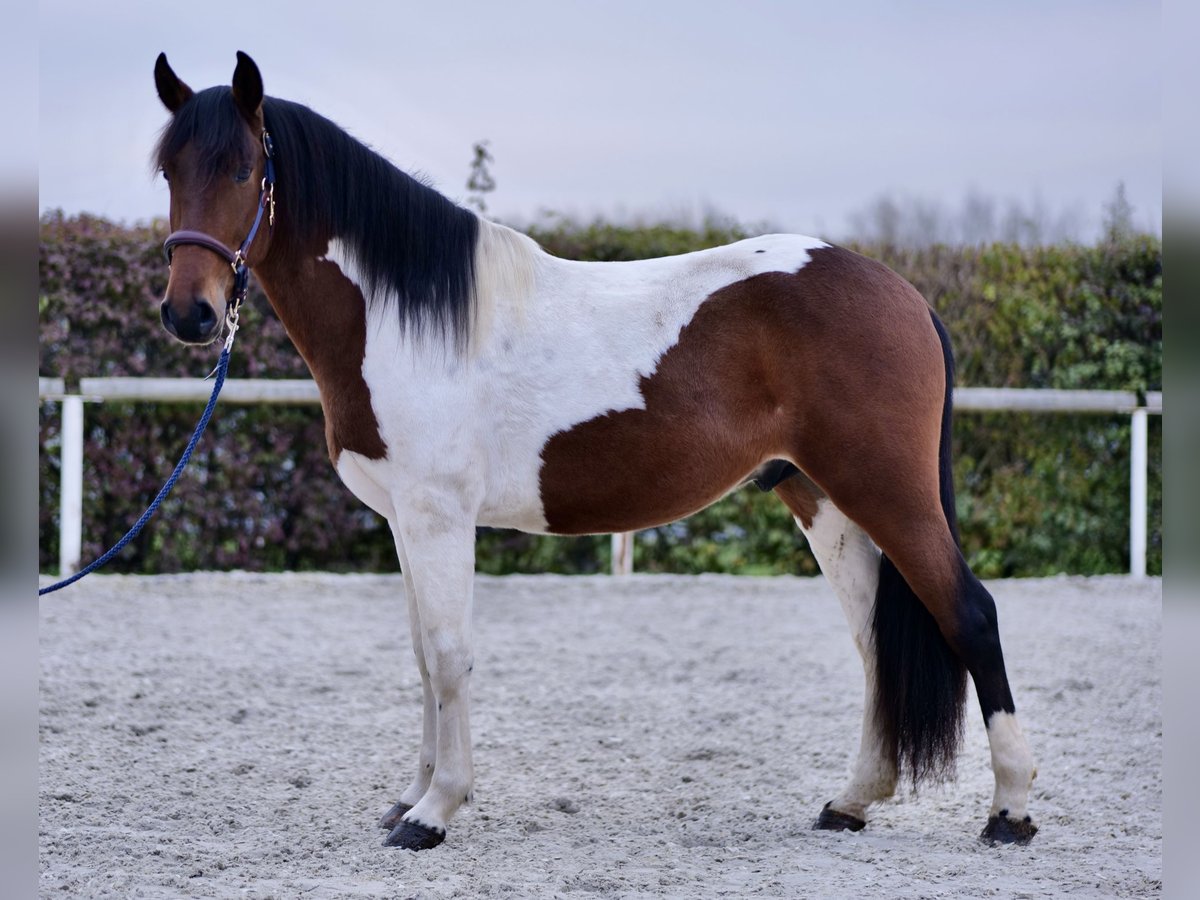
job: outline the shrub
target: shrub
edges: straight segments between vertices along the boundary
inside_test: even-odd
[[[890,264],[922,291],[951,329],[961,385],[1161,390],[1162,264],[1159,240],[1135,235],[1090,246],[854,248]],[[341,487],[327,460],[321,413],[314,407],[223,407],[159,518],[110,566],[115,571],[166,572],[201,568],[362,570],[392,571],[397,567],[389,528]],[[1127,417],[959,414],[954,431],[960,525],[967,558],[982,576],[1128,571],[1129,426]],[[41,374],[77,383],[80,377],[98,375],[200,376],[213,366],[213,350],[188,348],[164,337],[157,318],[167,273],[159,250],[166,231],[161,224],[126,228],[99,219],[48,214],[41,222]],[[199,417],[200,407],[147,404],[89,405],[86,421],[84,559],[90,559],[117,540],[166,478]],[[749,487],[688,519],[642,533],[636,545],[635,566],[645,572],[815,573],[816,567],[783,504]],[[750,234],[735,224],[710,222],[697,229],[661,224],[632,227],[558,219],[528,228],[530,234],[555,255],[592,260],[636,259],[717,246]],[[609,568],[607,537],[553,538],[480,528],[477,566],[484,572],[549,571],[584,573]],[[230,377],[302,378],[308,374],[256,284],[230,368]],[[51,402],[41,406],[40,523],[41,569],[57,567],[58,410]],[[1151,425],[1150,571],[1161,572],[1161,424]]]

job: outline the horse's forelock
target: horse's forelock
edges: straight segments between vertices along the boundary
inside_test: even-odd
[[[174,114],[163,130],[154,151],[153,159],[155,168],[161,169],[176,159],[186,146],[193,145],[201,174],[209,178],[236,168],[251,156],[254,146],[243,119],[238,111],[229,87],[213,87],[197,93]]]

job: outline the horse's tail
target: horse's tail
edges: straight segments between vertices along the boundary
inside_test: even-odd
[[[936,622],[887,555],[882,555],[872,624],[876,666],[875,699],[877,722],[883,738],[885,755],[896,762],[898,775],[910,774],[913,786],[924,780],[942,780],[953,775],[955,758],[961,741],[966,679],[966,667],[944,638]],[[958,538],[951,459],[952,394],[954,379],[954,362],[948,334],[935,313],[930,313],[942,346],[946,378],[939,451],[940,499],[946,519],[957,544]]]

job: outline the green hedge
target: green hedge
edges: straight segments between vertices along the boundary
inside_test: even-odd
[[[961,385],[1161,390],[1162,307],[1161,244],[1142,236],[1091,247],[853,248],[881,259],[913,282],[946,320],[953,337]],[[396,565],[389,529],[342,488],[326,459],[321,414],[314,408],[222,408],[159,519],[111,567],[115,571],[164,572],[198,568],[394,570]],[[1128,417],[959,414],[955,429],[958,508],[967,558],[983,576],[1118,572],[1128,570]],[[97,219],[50,214],[41,225],[41,374],[66,378],[69,384],[90,375],[194,376],[212,367],[212,351],[186,348],[163,335],[156,312],[167,274],[161,258],[162,225],[127,228]],[[192,429],[200,407],[106,404],[87,408],[84,554],[88,559],[116,540],[165,478]],[[683,521],[641,533],[634,565],[644,572],[814,573],[816,566],[782,504],[750,487]],[[550,253],[579,259],[614,260],[659,256],[727,243],[752,233],[738,226],[713,222],[697,230],[661,224],[634,227],[555,220],[527,229]],[[494,573],[525,571],[595,572],[609,567],[608,538],[551,538],[480,529],[477,568]],[[307,373],[257,286],[231,366],[231,377],[302,377]],[[40,516],[41,568],[52,572],[57,561],[58,413],[55,403],[41,405]],[[1149,568],[1161,573],[1161,424],[1152,419]]]

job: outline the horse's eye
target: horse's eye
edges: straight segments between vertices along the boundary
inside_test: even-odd
[[[160,172],[164,180],[165,181],[169,183],[170,179],[166,171],[164,170],[160,170]]]
[[[252,169],[249,166],[240,168],[235,176],[235,181],[239,184],[243,184],[248,181],[252,173]]]

